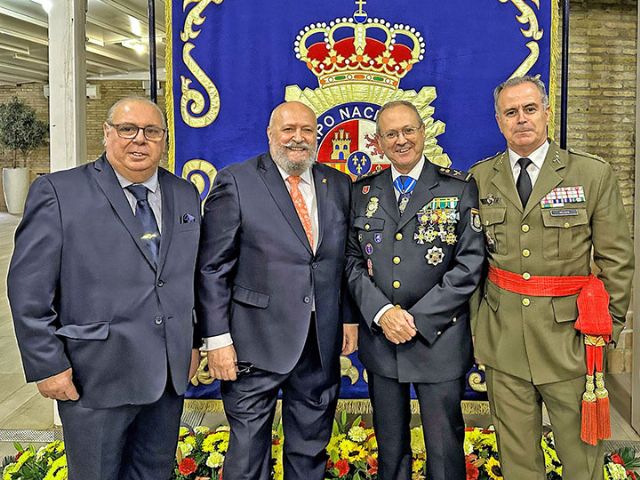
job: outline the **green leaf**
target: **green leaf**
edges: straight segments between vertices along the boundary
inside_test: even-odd
[[[360,415],[359,416],[358,415],[352,423],[350,427],[359,426],[362,420],[362,416]]]

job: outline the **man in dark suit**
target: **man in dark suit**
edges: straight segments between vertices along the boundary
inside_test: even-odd
[[[157,166],[165,150],[166,130],[161,110],[147,99],[131,97],[118,101],[110,110],[104,126],[105,153],[93,163],[38,178],[31,187],[22,221],[16,233],[15,248],[8,275],[8,294],[27,381],[34,381],[43,396],[57,400],[63,427],[70,480],[162,480],[171,476],[184,393],[192,369],[196,366],[197,350],[193,350],[193,280],[199,236],[200,204],[196,188]]]
[[[357,342],[357,325],[342,325],[343,320],[350,321],[343,279],[351,181],[345,174],[315,162],[316,144],[316,117],[311,109],[299,102],[288,102],[273,109],[267,132],[271,152],[225,168],[219,172],[205,205],[197,284],[197,314],[208,353],[209,368],[213,377],[224,380],[221,390],[226,414],[231,428],[231,437],[224,467],[224,480],[267,480],[270,476],[271,431],[278,391],[282,390],[282,416],[284,431],[284,475],[286,479],[321,480],[324,476],[326,458],[324,449],[330,438],[339,385],[339,353],[351,354]]]
[[[464,172],[438,167],[426,160],[423,154],[425,138],[424,125],[415,106],[406,101],[394,101],[383,106],[377,115],[377,138],[380,146],[392,164],[391,168],[360,180],[355,185],[351,210],[352,222],[348,244],[347,272],[350,291],[362,314],[359,338],[359,356],[367,370],[374,424],[379,448],[379,479],[384,480],[407,480],[411,479],[410,416],[410,383],[414,386],[419,401],[427,453],[427,479],[432,480],[462,480],[466,478],[463,448],[464,426],[460,404],[464,390],[465,373],[471,366],[473,357],[468,315],[468,300],[479,283],[484,256],[475,182]]]

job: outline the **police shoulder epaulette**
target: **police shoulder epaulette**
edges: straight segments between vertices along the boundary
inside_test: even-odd
[[[568,148],[569,152],[575,155],[577,155],[597,160],[601,162],[606,163],[606,162],[602,157],[575,149],[573,148]]]
[[[480,160],[473,164],[471,168],[486,162],[494,159],[502,154],[504,152],[496,152],[496,153],[490,156],[484,158]]]
[[[438,170],[440,174],[446,176],[460,180],[466,182],[468,182],[472,176],[472,174],[468,172],[455,169],[446,167],[439,167]]]
[[[354,182],[354,183],[358,183],[362,181],[368,180],[376,176],[384,171],[384,169],[380,169],[380,170],[373,171],[363,175],[357,178]]]

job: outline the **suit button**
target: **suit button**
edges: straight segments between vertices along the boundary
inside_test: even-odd
[[[396,232],[395,239],[399,241],[403,239],[403,234],[399,232],[397,234]]]
[[[442,333],[442,331],[437,331],[436,334],[438,336],[440,336]]]
[[[457,317],[453,317],[452,322],[452,323],[456,323],[457,321]]]
[[[311,267],[313,268],[311,269],[317,269],[318,267],[318,263],[314,263],[316,262],[312,263]]]
[[[522,275],[523,279],[528,280],[532,277],[531,276],[529,272],[524,272]]]
[[[164,282],[163,280],[159,280],[157,283],[158,288],[159,287],[163,287],[165,283]]]
[[[401,284],[400,281],[396,281],[398,280],[394,281],[392,285],[394,286],[392,287],[396,289],[400,288]]]
[[[531,253],[530,251],[531,250],[526,249],[522,250],[522,256],[525,257],[529,257]]]
[[[522,301],[522,305],[526,307],[528,307],[530,304],[531,303],[529,298],[523,298]]]
[[[570,227],[570,224],[567,222],[565,222],[564,225],[563,225],[565,229]]]
[[[306,304],[310,303],[311,299],[309,296],[305,296],[303,300],[305,304]]]
[[[396,255],[393,259],[393,263],[397,265],[401,263],[401,258],[397,256]]]
[[[163,323],[163,319],[162,316],[156,316],[154,320],[154,323],[157,325],[161,325]]]
[[[364,229],[367,231],[371,229],[369,228],[371,228],[369,224],[365,224]]]
[[[529,225],[527,224],[523,224],[521,227],[522,232],[527,233],[530,229]]]

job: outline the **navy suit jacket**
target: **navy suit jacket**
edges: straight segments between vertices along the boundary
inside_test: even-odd
[[[471,366],[473,360],[468,301],[480,281],[484,259],[484,242],[478,216],[478,194],[475,181],[426,161],[403,215],[400,216],[393,186],[391,168],[355,183],[351,213],[352,223],[348,245],[348,279],[351,293],[364,318],[359,331],[359,357],[366,368],[379,375],[405,382],[435,383],[449,381],[463,376]],[[373,321],[378,311],[387,304],[399,305],[413,316],[418,333],[411,341],[396,345],[387,340],[382,331]],[[437,230],[440,225],[446,232],[450,226],[453,235],[448,242],[439,237],[424,239],[419,236],[419,212],[436,199],[453,201],[449,220],[440,219],[441,225],[428,222],[427,227]]]
[[[196,312],[202,335],[207,338],[230,332],[239,360],[251,362],[258,368],[275,373],[286,373],[292,370],[301,355],[308,334],[313,298],[315,302],[317,336],[322,364],[325,371],[336,371],[342,342],[342,321],[351,321],[349,300],[343,284],[351,182],[347,176],[327,166],[316,164],[312,167],[318,209],[319,237],[315,255],[312,250],[280,172],[268,153],[231,166],[218,172],[211,192],[205,204],[197,284]]]
[[[16,232],[15,247],[8,275],[8,294],[27,381],[41,380],[72,367],[82,406],[93,408],[105,408],[128,404],[146,404],[157,400],[165,390],[169,378],[178,394],[185,392],[193,338],[193,276],[199,239],[200,211],[199,195],[193,185],[162,169],[158,171],[162,200],[162,229],[160,256],[157,267],[152,261],[147,246],[141,243],[142,227],[135,217],[111,166],[104,155],[94,162],[38,178],[30,189],[23,219]]]

